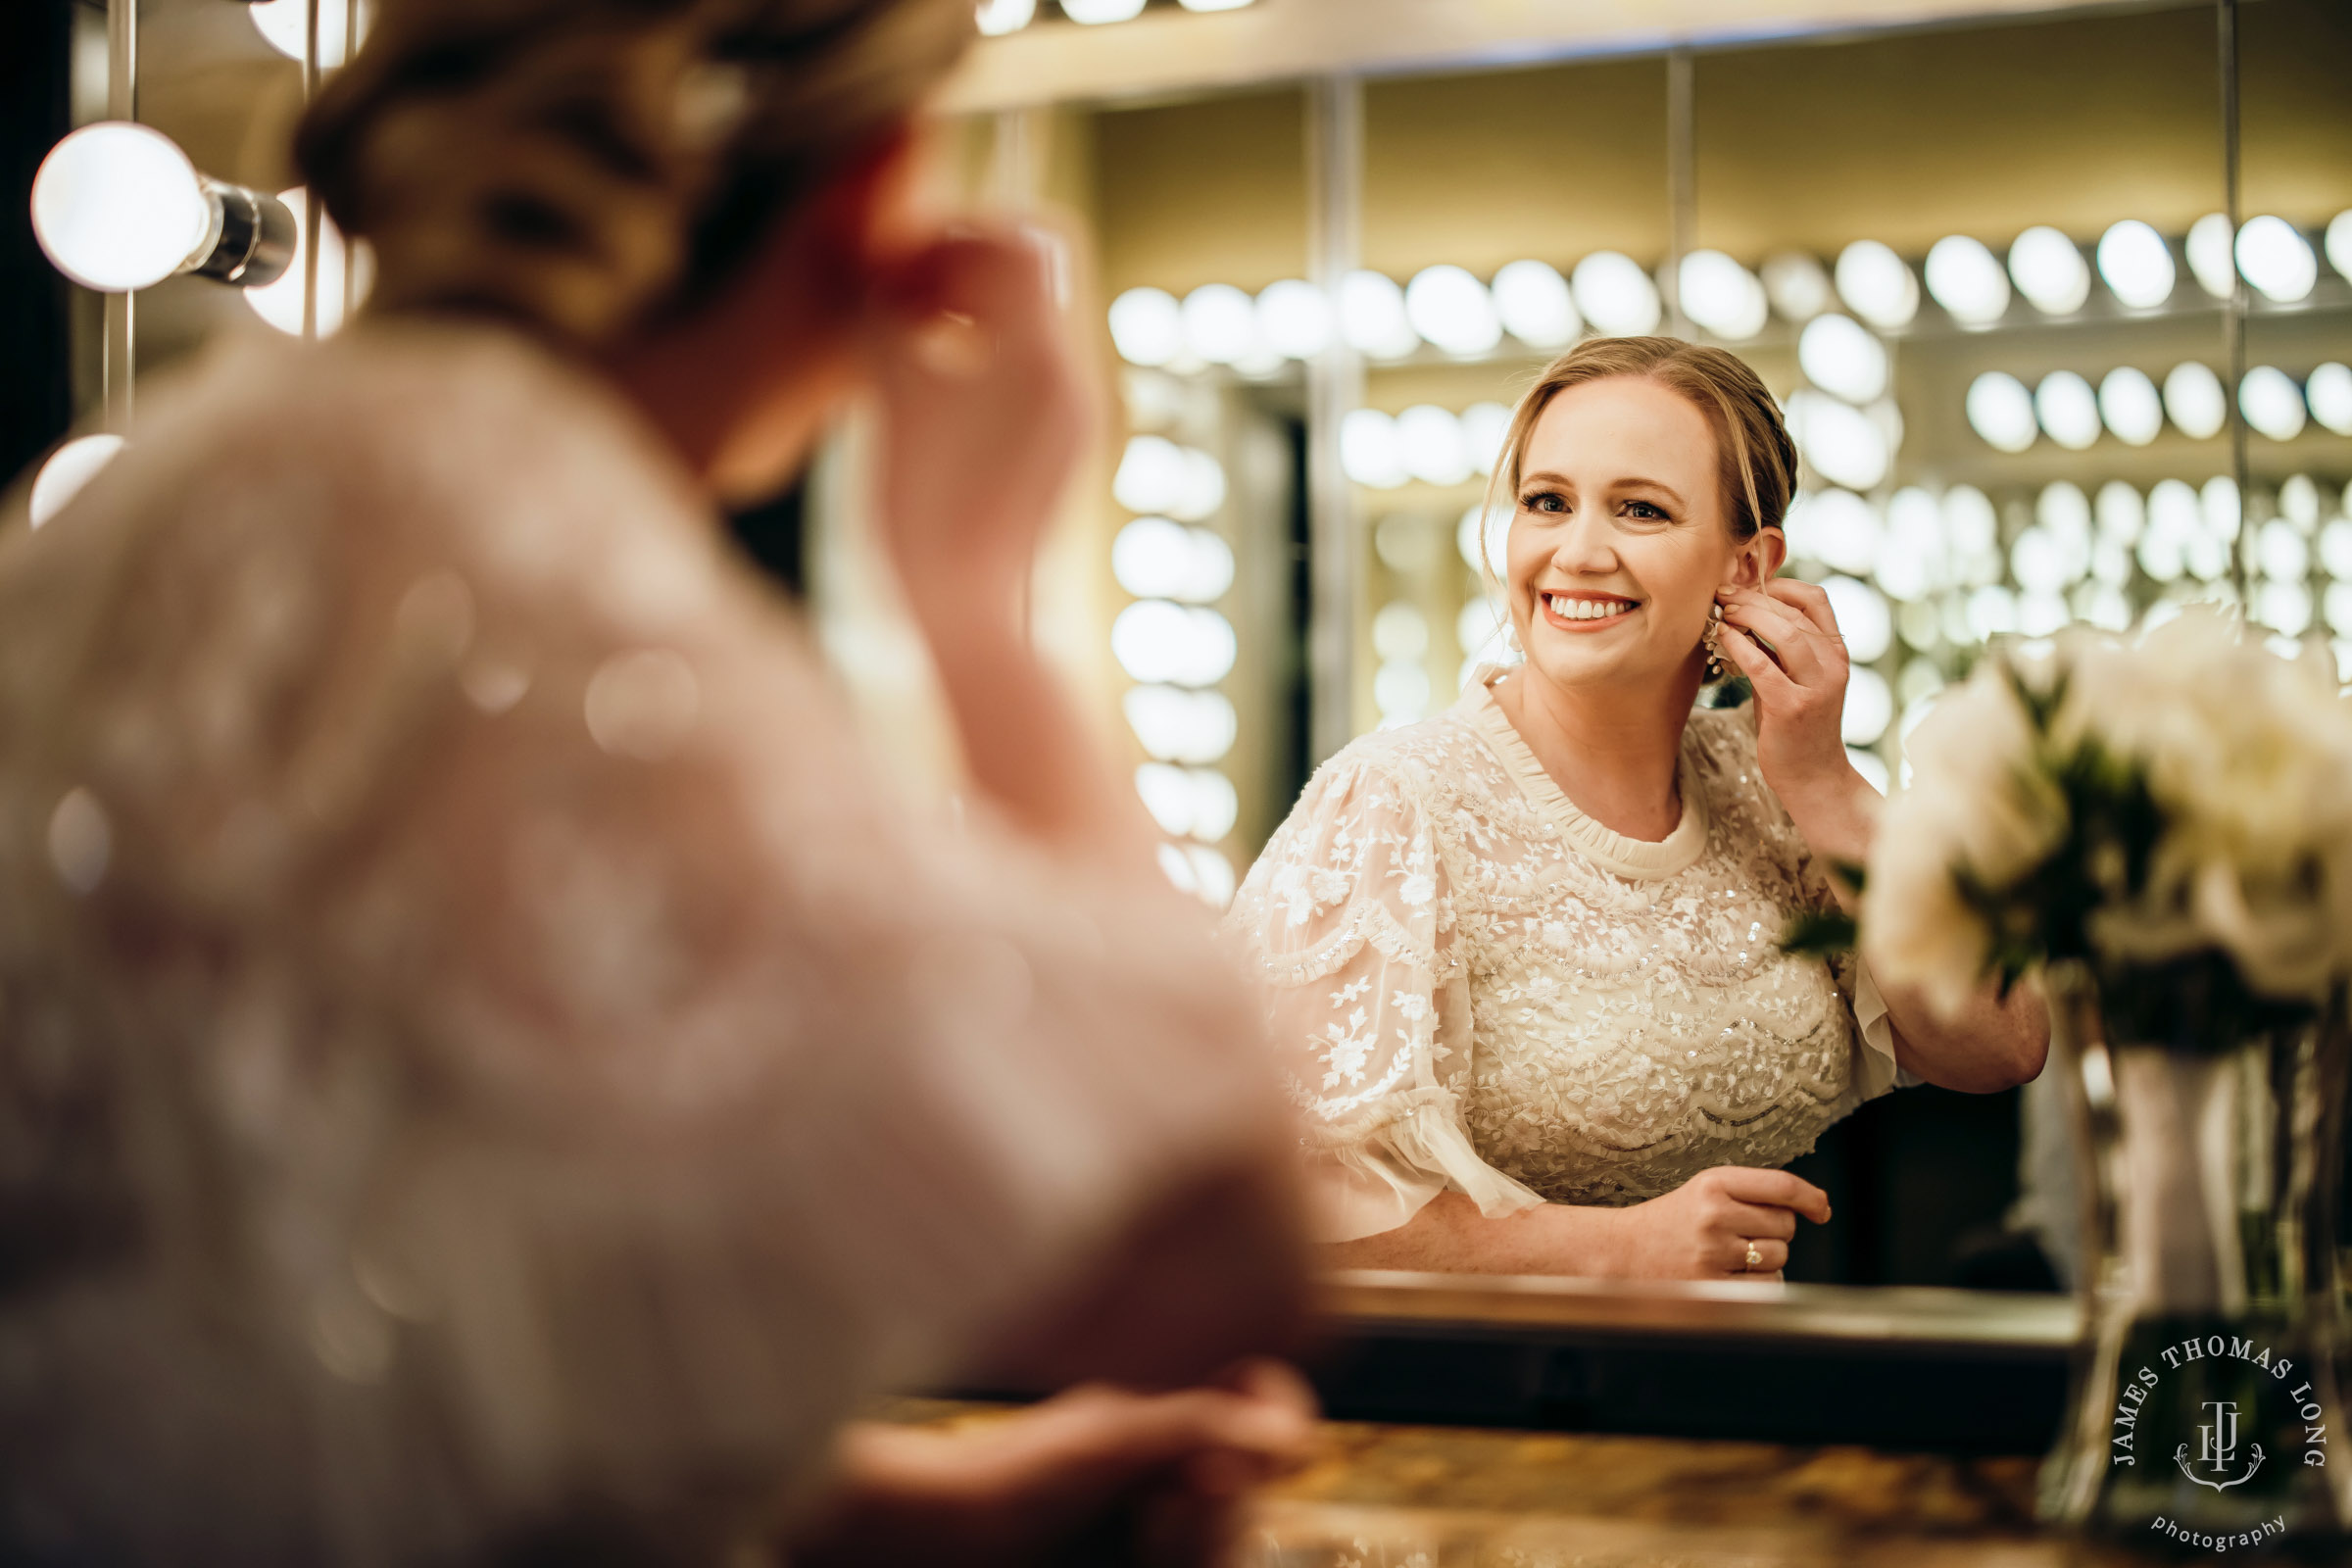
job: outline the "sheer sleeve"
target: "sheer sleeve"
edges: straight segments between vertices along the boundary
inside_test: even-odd
[[[956,832],[906,808],[871,767],[792,620],[721,561],[716,533],[629,424],[551,373],[429,358],[375,367],[369,398],[299,380],[251,426],[150,417],[137,456],[14,563],[47,584],[49,637],[7,684],[18,750],[5,802],[87,802],[74,876],[10,877],[49,902],[9,911],[13,945],[80,944],[41,981],[0,975],[14,1004],[73,969],[109,988],[58,1005],[129,1020],[126,1104],[184,1106],[202,1132],[157,1134],[122,1158],[157,1250],[141,1356],[234,1369],[156,1384],[221,1408],[182,1411],[246,1490],[278,1485],[315,1516],[297,1560],[419,1560],[589,1498],[655,1512],[712,1497],[772,1505],[779,1477],[808,1477],[834,1424],[877,1389],[937,1377],[1184,1179],[1287,1135],[1243,986],[1216,955],[1197,904],[1045,860],[982,821]],[[60,1388],[59,1466],[142,1430],[166,1451],[107,1468],[194,1489],[217,1473],[173,1444],[168,1420],[126,1422],[115,1391]],[[219,1516],[221,1506],[156,1481],[124,1517]],[[296,1412],[257,1465],[242,1414],[288,1391]],[[246,1329],[227,1342],[201,1327],[226,1307]]]
[[[1344,755],[1319,773],[1253,867],[1229,916],[1229,928],[1247,947],[1266,987],[1268,1026],[1295,1103],[1305,1115],[1322,1241],[1348,1240],[1399,1227],[1442,1191],[1462,1191],[1494,1217],[1540,1204],[1539,1196],[1480,1158],[1465,1127],[1458,1097],[1471,1072],[1473,1040],[1467,976],[1453,912],[1453,888],[1424,808],[1385,768]]]

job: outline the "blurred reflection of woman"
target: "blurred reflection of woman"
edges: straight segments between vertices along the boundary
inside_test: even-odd
[[[1733,355],[1664,338],[1591,339],[1550,366],[1518,406],[1496,475],[1514,499],[1504,589],[1522,666],[1482,670],[1452,710],[1357,740],[1321,768],[1248,878],[1230,918],[1257,956],[1298,1102],[1310,1112],[1323,1235],[1337,1263],[1363,1266],[1680,1277],[1776,1273],[1799,1216],[1827,1218],[1824,1194],[1777,1168],[1902,1071],[1957,1089],[1991,1092],[2037,1074],[2047,1034],[2034,1004],[1980,999],[1962,1019],[1940,1019],[1911,996],[1881,997],[1863,968],[1787,956],[1776,945],[1795,914],[1849,899],[1827,864],[1863,860],[1876,797],[1845,757],[1839,723],[1848,659],[1822,590],[1777,576],[1797,458],[1773,399]],[[1754,686],[1752,707],[1693,710],[1712,647]]]
[[[1035,236],[940,224],[911,201],[910,115],[973,33],[972,0],[381,0],[376,35],[316,104],[298,149],[311,187],[377,255],[376,316],[330,344],[233,343],[143,398],[130,449],[46,527],[0,554],[0,1556],[14,1562],[716,1562],[798,1519],[794,1561],[1112,1561],[1139,1542],[1178,1561],[1213,1550],[1237,1486],[1293,1455],[1308,1429],[1297,1384],[1268,1366],[1179,1396],[1078,1395],[972,1440],[864,1428],[828,1459],[834,1427],[867,1394],[988,1365],[1005,1376],[1188,1378],[1277,1337],[1295,1297],[1286,1119],[1242,990],[1152,863],[1148,831],[1021,633],[1021,587],[1089,408]],[[888,431],[880,519],[966,740],[976,804],[966,832],[907,809],[878,778],[793,616],[725,553],[712,500],[776,487],[849,391],[875,394]]]

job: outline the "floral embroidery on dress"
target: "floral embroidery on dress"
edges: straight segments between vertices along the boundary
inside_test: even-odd
[[[1776,942],[1793,914],[1832,898],[1826,876],[1761,777],[1747,711],[1694,710],[1684,739],[1685,825],[1662,846],[1620,840],[1566,802],[1479,683],[1447,713],[1354,741],[1317,773],[1244,883],[1228,920],[1265,981],[1268,1018],[1316,1146],[1340,1163],[1420,1191],[1402,1214],[1445,1187],[1466,1188],[1493,1213],[1536,1200],[1621,1205],[1658,1196],[1716,1164],[1779,1166],[1810,1150],[1821,1132],[1892,1075],[1891,1063],[1872,1065],[1854,1017],[1852,967],[1786,956]],[[1431,1116],[1458,1127],[1483,1167],[1430,1152]]]

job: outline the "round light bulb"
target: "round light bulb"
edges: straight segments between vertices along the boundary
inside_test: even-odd
[[[1877,510],[1864,498],[1847,490],[1833,488],[1808,497],[1801,508],[1790,511],[1790,552],[1846,573],[1861,575],[1874,571],[1885,545],[1885,529]]]
[[[2149,445],[2161,431],[2164,414],[2161,397],[2153,380],[2142,370],[2127,367],[2111,370],[2100,382],[2097,399],[2099,416],[2110,431],[2127,444],[2137,447]]]
[[[1884,656],[1892,642],[1892,614],[1886,600],[1871,585],[1849,576],[1838,575],[1826,579],[1822,585],[1851,660],[1857,664],[1867,664]]]
[[[2325,232],[2324,248],[2330,265],[2339,275],[2352,280],[2352,209],[2347,209],[2331,219]]]
[[[35,175],[31,192],[31,219],[37,238],[53,264],[76,284],[103,292],[127,292],[163,281],[188,266],[210,235],[212,212],[198,174],[184,153],[163,133],[128,122],[102,122],[72,132],[52,149]]]
[[[1089,25],[1097,25],[1126,22],[1138,16],[1145,9],[1146,0],[1061,0],[1062,13],[1072,21]]]
[[[1662,312],[1656,287],[1646,272],[1631,258],[1617,251],[1600,251],[1585,257],[1574,270],[1571,279],[1573,297],[1584,318],[1605,335],[1643,335],[1656,331]]]
[[[2205,292],[2215,299],[2227,300],[2235,293],[2236,273],[2233,258],[2233,235],[2227,214],[2213,213],[2205,216],[2192,224],[2185,238],[2184,247],[2191,273]]]
[[[28,507],[30,527],[40,528],[52,519],[121,452],[125,443],[121,435],[101,432],[77,438],[59,447],[41,466],[29,490]]]
[[[1389,489],[1402,485],[1408,477],[1395,418],[1384,412],[1370,409],[1349,410],[1341,422],[1341,462],[1346,475],[1355,483],[1372,488]]]
[[[1507,264],[1496,272],[1490,287],[1501,327],[1530,347],[1548,349],[1564,347],[1580,334],[1584,325],[1567,282],[1556,270],[1540,260],[1524,259]]]
[[[2207,439],[2219,433],[2227,419],[2226,394],[2218,375],[2208,367],[2198,362],[2184,362],[2169,371],[2162,386],[2166,411],[2176,427],[2192,439]]]
[[[312,0],[260,0],[245,7],[256,29],[265,41],[280,54],[297,61],[306,59],[308,24]],[[319,32],[318,61],[322,68],[334,69],[346,61],[348,7],[339,0],[317,0]],[[986,15],[992,9],[1002,8],[1005,0],[993,0],[981,7],[982,28],[986,31]],[[1035,0],[1025,0],[1032,9]]]
[[[1481,401],[1462,411],[1459,422],[1464,452],[1474,469],[1482,475],[1492,474],[1507,436],[1512,411],[1497,402]]]
[[[2248,370],[2240,382],[2239,408],[2249,427],[2276,441],[2289,441],[2303,431],[2308,416],[2302,390],[2291,377],[2274,366],[2258,366]]]
[[[1697,250],[1684,257],[1677,275],[1681,308],[1691,321],[1717,337],[1729,341],[1743,341],[1761,332],[1769,316],[1769,303],[1762,283],[1734,258],[1719,250]]]
[[[978,31],[984,36],[1001,36],[1020,30],[1034,20],[1037,0],[979,0],[976,17]]]
[[[1791,399],[1788,416],[1789,432],[1808,464],[1823,477],[1835,484],[1857,490],[1869,490],[1885,480],[1890,458],[1888,443],[1880,425],[1867,414],[1838,400],[1817,394],[1801,394]]]
[[[2328,362],[2312,369],[2305,385],[2305,395],[2312,416],[2326,428],[2339,435],[2352,435],[2352,368],[2339,362]]]
[[[1422,404],[1407,408],[1396,419],[1396,436],[1406,471],[1415,479],[1442,486],[1461,483],[1471,475],[1472,467],[1464,449],[1458,420],[1449,411],[1434,405]]]
[[[1985,371],[1975,378],[1966,396],[1965,413],[1971,426],[1994,449],[2011,454],[2024,452],[2034,443],[2038,426],[2033,394],[2015,377],[2000,371]]]
[[[1915,318],[1919,302],[1919,283],[1910,269],[1890,247],[1874,240],[1858,240],[1846,246],[1838,259],[1835,275],[1838,293],[1860,318],[1884,330],[1900,329]]]
[[[2166,303],[2174,289],[2178,277],[2171,250],[2162,236],[2151,225],[2136,220],[2124,220],[2110,226],[2101,237],[2095,254],[2099,272],[2118,300],[2132,309],[2149,309]]]
[[[1493,350],[1500,339],[1501,328],[1490,290],[1465,269],[1443,263],[1423,270],[1412,278],[1405,291],[1406,318],[1419,336],[1449,354],[1473,357]]]
[[[1759,274],[1772,308],[1786,319],[1801,325],[1831,307],[1833,300],[1832,281],[1818,260],[1809,254],[1794,251],[1778,253],[1764,260]]]
[[[2009,251],[2009,270],[2020,291],[2043,314],[2066,315],[2081,309],[2087,297],[2091,277],[2078,246],[2061,231],[2046,225],[2035,225],[2019,234]]]
[[[2295,227],[2277,216],[2263,215],[2246,221],[2236,237],[2235,256],[2238,269],[2248,282],[2267,297],[2280,303],[2297,303],[2309,295],[2317,280],[2318,264],[2310,245]]]
[[[303,329],[309,217],[307,188],[296,187],[277,194],[295,218],[294,256],[283,273],[268,284],[242,290],[247,304],[265,320],[282,332],[298,335]],[[341,326],[346,311],[347,251],[340,228],[322,215],[319,225],[318,300],[315,323],[319,337],[329,336]]]
[[[1230,284],[1212,283],[1200,286],[1187,295],[1180,309],[1185,346],[1194,356],[1208,363],[1230,365],[1252,356],[1259,349],[1254,302],[1248,294]]]
[[[2096,442],[2102,425],[2096,397],[2086,380],[2075,371],[2061,370],[2043,376],[2034,393],[2035,416],[2042,430],[2061,446],[2071,451],[2084,451]]]
[[[2146,504],[2139,492],[2126,480],[2109,480],[2100,487],[2094,502],[2096,537],[2116,541],[2127,546],[2134,544],[2146,528]]]
[[[1886,390],[1888,369],[1886,353],[1881,340],[1851,318],[1836,313],[1818,315],[1806,323],[1799,334],[1798,355],[1800,370],[1817,386],[1853,404],[1876,401]]]
[[[1338,305],[1339,325],[1343,339],[1359,352],[1376,359],[1396,359],[1411,354],[1421,342],[1408,318],[1402,290],[1385,274],[1365,269],[1347,273],[1341,284]]]
[[[1137,514],[1173,514],[1183,505],[1187,484],[1187,465],[1184,450],[1162,436],[1137,435],[1129,439],[1113,478],[1113,494],[1119,505]]]
[[[1181,307],[1170,293],[1152,286],[1128,289],[1113,300],[1108,312],[1108,324],[1116,350],[1127,363],[1148,367],[1165,366],[1185,352],[1185,334]]]
[[[1980,241],[1967,235],[1951,235],[1937,241],[1927,254],[1924,271],[1929,292],[1956,320],[1966,325],[1984,325],[1995,321],[2007,311],[2011,298],[2010,282],[1997,258]]]
[[[1284,279],[1268,285],[1256,298],[1257,336],[1271,350],[1292,359],[1308,360],[1322,353],[1330,345],[1333,329],[1332,310],[1322,290],[1300,279]]]

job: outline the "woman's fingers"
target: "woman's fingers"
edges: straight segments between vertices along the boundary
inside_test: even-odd
[[[1775,1275],[1785,1269],[1788,1255],[1788,1247],[1786,1241],[1769,1237],[1746,1239],[1735,1271],[1750,1275]],[[1751,1247],[1756,1256],[1756,1261],[1751,1264],[1746,1261],[1747,1251]]]
[[[1780,663],[1801,684],[1819,684],[1828,672],[1828,653],[1821,645],[1822,633],[1800,611],[1753,591],[1740,591],[1724,599],[1724,621],[1747,630],[1772,644],[1772,651]]]
[[[1748,1238],[1770,1238],[1785,1242],[1793,1238],[1798,1218],[1793,1210],[1776,1205],[1760,1205],[1734,1200],[1728,1224],[1733,1233]]]
[[[1796,578],[1774,578],[1766,581],[1758,591],[1798,611],[1818,632],[1832,639],[1843,640],[1829,596],[1821,586]]]
[[[1727,619],[1718,640],[1718,647],[1724,658],[1755,687],[1759,702],[1769,710],[1797,698],[1798,685],[1747,628]]]
[[[1725,1194],[1746,1203],[1791,1209],[1817,1222],[1826,1222],[1831,1212],[1827,1194],[1818,1187],[1787,1171],[1748,1167],[1728,1166],[1717,1168],[1717,1178]]]

